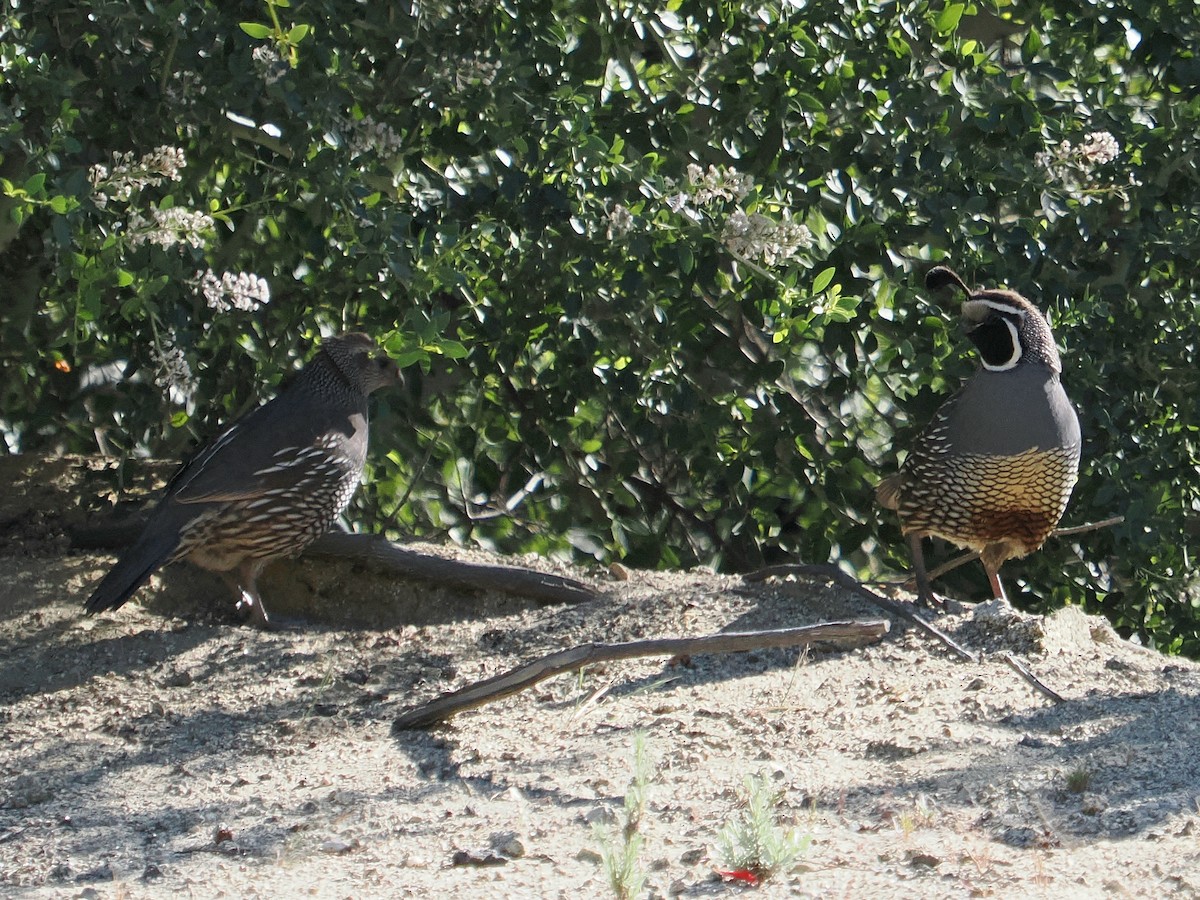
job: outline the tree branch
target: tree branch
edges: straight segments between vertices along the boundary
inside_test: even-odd
[[[1022,662],[1010,653],[1003,653],[1000,658],[1038,691],[1055,703],[1061,703],[1066,702],[1065,698],[1050,688],[1034,675],[1027,665]]]
[[[891,614],[910,622],[936,639],[961,658],[973,662],[978,662],[978,657],[963,647],[935,626],[921,618],[910,604],[892,600],[870,591],[854,578],[833,565],[804,565],[790,564],[766,567],[743,576],[743,580],[750,582],[759,582],[771,577],[793,574],[803,576],[824,578],[833,582]]]
[[[776,630],[724,633],[692,638],[668,638],[609,644],[591,643],[552,653],[501,674],[470,685],[402,713],[394,722],[393,731],[401,731],[427,727],[441,722],[458,713],[516,694],[550,677],[597,663],[652,656],[674,656],[737,652],[777,647],[806,646],[815,642],[829,642],[844,647],[852,647],[878,640],[891,629],[888,621],[838,622]]]
[[[364,561],[391,574],[484,591],[496,591],[528,598],[544,603],[574,603],[594,599],[597,594],[583,582],[553,574],[516,567],[470,563],[418,553],[392,543],[382,536],[334,532],[324,535],[311,545],[303,554]]]

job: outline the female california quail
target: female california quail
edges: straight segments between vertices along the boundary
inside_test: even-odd
[[[1036,551],[1058,524],[1077,478],[1081,441],[1078,419],[1060,383],[1061,362],[1048,321],[1027,299],[1009,290],[970,291],[957,273],[939,265],[928,272],[925,285],[931,290],[954,285],[967,296],[962,308],[963,327],[981,355],[981,368],[936,412],[897,473],[883,480],[876,491],[879,502],[886,508],[896,509],[911,549],[919,599],[931,606],[934,601],[922,555],[921,538],[932,535],[979,552],[995,598],[1006,599],[998,572],[1004,561]]]
[[[275,558],[297,554],[329,528],[345,508],[358,485],[364,465],[368,438],[367,395],[400,380],[398,368],[367,335],[352,332],[325,340],[318,354],[277,397],[241,418],[215,438],[175,474],[136,543],[124,553],[86,601],[87,613],[119,608],[162,565],[186,558],[202,568],[220,573],[238,597],[238,608],[249,607],[261,628],[270,624],[255,581],[264,567]]]

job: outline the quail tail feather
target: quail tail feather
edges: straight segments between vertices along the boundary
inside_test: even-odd
[[[180,533],[178,528],[157,529],[147,528],[140,539],[124,553],[91,594],[85,604],[86,613],[91,615],[101,611],[119,608],[147,581],[154,572],[167,562],[179,545]]]

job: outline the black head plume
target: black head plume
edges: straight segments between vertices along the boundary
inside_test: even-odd
[[[971,297],[971,291],[957,273],[945,266],[936,266],[928,271],[925,281],[926,287],[930,292],[953,286],[958,287],[967,297]]]

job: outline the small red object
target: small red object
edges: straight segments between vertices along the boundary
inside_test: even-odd
[[[718,870],[716,874],[728,879],[742,881],[750,885],[755,886],[759,883],[759,877],[752,871],[744,869],[736,870]]]

